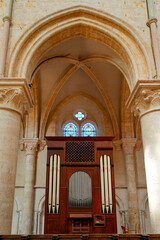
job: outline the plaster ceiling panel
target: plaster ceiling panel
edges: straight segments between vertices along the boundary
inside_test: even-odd
[[[52,110],[62,101],[65,99],[65,98],[77,93],[83,93],[91,96],[98,100],[105,108],[105,104],[103,99],[99,91],[91,79],[83,70],[79,69],[71,76],[63,86],[55,100],[53,105]]]
[[[43,65],[42,66],[38,72],[37,71],[36,77],[38,85],[39,92],[39,96],[41,108],[42,109],[44,105],[45,105],[48,98],[57,81],[60,79],[67,70],[69,66],[71,66],[72,65],[65,62],[55,62],[49,61],[51,62],[48,62]]]
[[[87,64],[91,71],[93,71],[100,81],[106,92],[109,96],[115,109],[119,120],[120,120],[121,94],[121,90],[122,78],[123,76],[119,69],[114,66],[113,64],[105,62],[94,62]]]
[[[76,59],[83,59],[89,56],[94,55],[104,55],[113,56],[111,57],[117,58],[121,61],[118,55],[112,50],[108,47],[94,40],[85,38],[83,37],[77,37],[69,40],[67,40],[59,44],[52,49],[49,50],[43,57],[43,59],[54,56],[61,56],[72,57]]]

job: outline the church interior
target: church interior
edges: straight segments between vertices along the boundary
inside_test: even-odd
[[[83,234],[140,234],[160,234],[160,183],[159,145],[160,141],[160,52],[159,48],[160,40],[159,24],[160,18],[160,0],[154,0],[85,0],[51,0],[1,0],[0,5],[0,54],[0,208],[0,238],[4,235]]]

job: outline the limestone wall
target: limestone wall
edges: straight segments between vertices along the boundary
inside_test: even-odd
[[[150,59],[153,66],[153,61],[150,43],[150,34],[149,29],[146,25],[147,19],[148,19],[147,15],[146,0],[114,0],[110,1],[106,0],[60,0],[59,1],[55,0],[17,0],[14,1],[12,18],[12,22],[10,36],[10,40],[8,56],[8,61],[18,39],[23,35],[26,30],[31,28],[36,22],[45,17],[55,12],[59,11],[76,6],[85,6],[96,9],[102,12],[115,16],[123,22],[127,24],[131,30],[134,30],[138,37],[142,40],[147,51],[150,55]],[[7,0],[0,0],[0,20],[4,17],[5,13],[6,5]],[[4,22],[0,21],[0,43],[1,43],[3,32],[3,23]],[[155,3],[156,10],[160,17],[159,10],[160,12],[159,1],[160,0],[156,0]]]

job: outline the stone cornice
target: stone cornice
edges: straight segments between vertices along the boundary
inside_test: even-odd
[[[0,108],[2,109],[6,109],[18,112],[19,114],[23,115],[23,113],[28,112],[30,107],[32,107],[34,103],[33,100],[31,93],[25,79],[23,78],[0,78]]]
[[[46,141],[45,140],[41,140],[37,138],[22,138],[24,139],[20,140],[19,144],[20,148],[21,151],[25,151],[26,155],[32,155],[37,153],[35,152],[42,151],[46,145]]]
[[[160,109],[160,80],[139,80],[136,85],[127,101],[126,105],[129,109],[130,106],[135,115],[139,115],[141,117],[144,115],[153,111],[159,111]]]

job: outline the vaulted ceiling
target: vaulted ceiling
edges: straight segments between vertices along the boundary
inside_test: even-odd
[[[56,117],[59,124],[63,125],[65,121],[72,120],[74,111],[81,109],[87,112],[89,120],[95,121],[97,125],[105,124],[105,114],[110,117],[114,130],[114,124],[120,127],[121,115],[121,91],[123,75],[114,63],[116,59],[120,66],[122,62],[118,55],[112,50],[104,45],[94,40],[88,39],[81,37],[77,37],[61,43],[48,50],[39,62],[39,67],[37,68],[36,77],[38,85],[41,119],[41,125],[45,124],[45,129],[55,114],[59,114]],[[101,113],[104,117],[103,121],[100,120]]]

